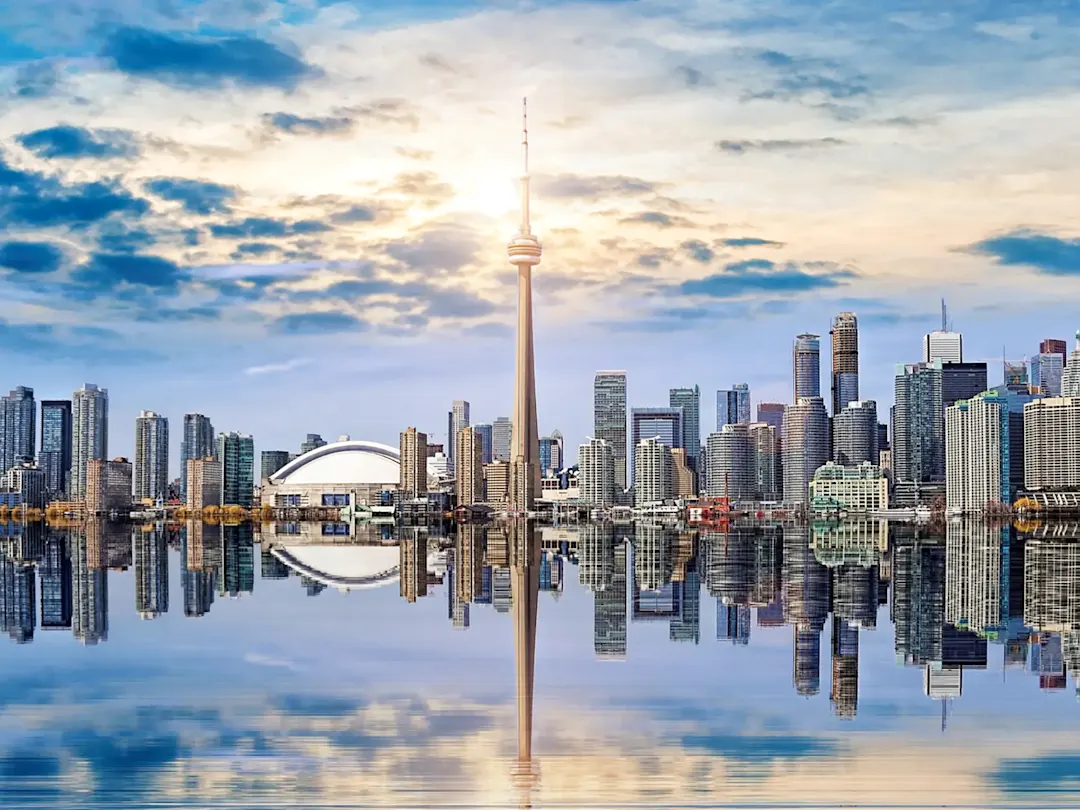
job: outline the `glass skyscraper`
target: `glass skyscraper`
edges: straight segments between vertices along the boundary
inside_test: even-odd
[[[494,459],[494,429],[492,424],[484,424],[474,426],[475,430],[480,437],[482,449],[482,464],[490,464]]]
[[[252,508],[254,493],[254,442],[251,436],[232,432],[220,434],[217,439],[217,458],[221,465],[222,470],[221,505],[237,505],[247,508]]]
[[[627,487],[627,379],[625,371],[597,371],[594,381],[594,438],[603,439],[611,446],[615,465],[615,475],[616,489],[621,494]]]
[[[857,319],[854,313],[844,312],[836,316],[830,331],[832,346],[832,413],[835,417],[850,403],[859,399],[859,389],[858,374],[859,368],[858,345],[858,328]]]
[[[36,436],[36,410],[33,389],[19,385],[0,401],[0,472],[5,472],[23,459],[31,459],[35,458]]]
[[[669,449],[681,448],[683,439],[683,413],[680,407],[668,407],[666,408],[633,408],[631,412],[631,442],[635,452],[639,443],[645,439],[656,438]],[[631,482],[635,481],[632,454],[631,459]]]
[[[49,500],[56,500],[68,492],[72,460],[72,402],[68,400],[46,400],[41,402],[41,447],[39,457],[39,466],[44,471],[47,496]]]
[[[265,480],[282,468],[289,462],[289,452],[282,450],[263,450],[261,454],[260,480]]]
[[[700,389],[696,385],[692,388],[674,388],[669,390],[669,406],[682,408],[682,428],[681,445],[686,451],[686,455],[692,469],[698,472],[701,446],[700,413]]]
[[[503,461],[509,461],[512,436],[512,432],[511,423],[509,417],[497,417],[492,426],[492,460]]]
[[[751,420],[751,406],[749,385],[745,383],[735,384],[730,390],[718,390],[716,404],[716,430],[720,431],[725,424],[749,424]]]
[[[199,459],[214,456],[216,452],[213,426],[209,418],[201,414],[195,413],[184,414],[184,430],[181,445],[180,469],[181,479],[181,498],[186,500],[187,492],[187,460],[192,459]]]
[[[139,500],[148,499],[154,501],[167,498],[168,480],[168,463],[169,443],[168,420],[164,417],[151,411],[142,411],[136,421],[135,454],[135,498]]]
[[[800,334],[795,341],[793,351],[794,402],[798,402],[801,398],[820,397],[820,343],[818,335],[810,334]]]

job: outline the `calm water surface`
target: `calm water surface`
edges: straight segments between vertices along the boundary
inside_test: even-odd
[[[0,628],[11,640],[0,645],[0,801],[4,807],[457,807],[1080,807],[1080,526],[1016,529],[954,524],[935,531],[873,523],[692,532],[646,524],[553,528],[515,524],[450,530],[328,524],[139,526],[97,523],[79,528],[0,525]]]

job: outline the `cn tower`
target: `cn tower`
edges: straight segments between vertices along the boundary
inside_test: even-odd
[[[521,193],[521,220],[518,232],[508,244],[508,259],[518,270],[518,297],[514,405],[512,428],[510,512],[519,514],[531,511],[540,485],[538,425],[537,419],[533,338],[531,268],[540,262],[542,247],[530,228],[527,110],[523,99],[522,152],[524,171],[520,181]]]

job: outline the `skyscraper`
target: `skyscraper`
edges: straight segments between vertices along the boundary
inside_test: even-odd
[[[958,363],[963,361],[962,340],[962,334],[943,329],[926,334],[923,343],[923,363],[930,363],[937,359],[945,363]]]
[[[930,363],[901,364],[896,367],[895,386],[895,408],[893,420],[892,463],[896,480],[917,483],[944,481],[944,412],[942,384],[942,361],[936,360]]]
[[[320,434],[307,433],[305,440],[301,444],[299,453],[304,454],[326,445],[327,443]]]
[[[754,471],[752,467],[752,451],[749,433],[749,426],[744,424],[726,424],[720,431],[709,436],[707,442],[708,472],[708,495],[712,497],[729,497],[734,500],[744,500],[754,497]]]
[[[757,410],[757,422],[763,422],[772,426],[776,429],[778,438],[782,438],[783,420],[783,415],[787,406],[781,403],[759,403]]]
[[[166,499],[169,480],[168,470],[169,436],[167,419],[152,411],[142,410],[136,421],[135,450],[135,497],[137,501],[148,499],[154,501]]]
[[[523,175],[521,179],[521,222],[518,232],[508,245],[508,258],[518,271],[518,307],[512,448],[510,505],[513,512],[524,513],[530,511],[540,490],[540,473],[538,461],[539,443],[533,338],[531,269],[541,260],[541,245],[531,231],[530,218],[527,118],[523,100],[522,156],[523,160]]]
[[[878,451],[879,427],[877,420],[876,402],[872,400],[849,402],[833,419],[833,457],[837,463],[846,466],[854,466],[867,462],[877,465],[879,461]]]
[[[635,447],[635,505],[642,506],[651,503],[664,501],[673,497],[673,466],[670,449],[661,439],[654,437],[642,439]]]
[[[1035,400],[1025,405],[1023,414],[1025,487],[1030,490],[1073,491],[1080,489],[1080,398],[1063,397]]]
[[[579,472],[578,476],[581,498],[587,503],[599,506],[611,506],[615,504],[616,495],[614,458],[611,446],[602,439],[593,438],[579,447],[578,456]]]
[[[427,492],[427,437],[425,433],[420,432],[414,427],[409,427],[400,434],[399,443],[400,474],[399,489],[405,498],[423,497]]]
[[[494,459],[494,449],[493,445],[494,437],[494,429],[492,424],[485,423],[474,425],[475,429],[480,437],[482,446],[483,464],[490,464]]]
[[[72,401],[73,405],[72,420],[72,465],[69,496],[74,499],[83,499],[86,495],[87,467],[90,460],[106,460],[108,453],[108,391],[93,384],[85,384],[82,388],[74,392]]]
[[[754,481],[754,498],[767,501],[777,500],[781,497],[782,485],[778,435],[780,431],[772,425],[764,422],[754,422],[749,427],[749,433]]]
[[[209,418],[201,414],[195,413],[184,414],[183,423],[183,436],[181,444],[181,488],[182,498],[187,499],[187,461],[191,459],[201,459],[215,455],[216,450],[214,429]]]
[[[510,457],[512,437],[512,429],[510,419],[504,416],[496,418],[492,426],[492,461],[509,461]],[[451,438],[450,444],[454,443]]]
[[[221,497],[223,506],[236,505],[246,508],[252,508],[254,492],[254,442],[252,436],[231,432],[219,434],[217,438],[217,450],[216,457],[221,465]]]
[[[473,427],[464,427],[457,433],[455,450],[456,466],[456,489],[458,506],[466,506],[484,501],[484,487],[482,453],[482,446],[479,435]]]
[[[800,399],[820,396],[820,343],[818,335],[804,333],[796,337],[793,349],[793,362],[794,402],[798,403]]]
[[[55,500],[67,494],[72,462],[72,404],[70,400],[44,400],[41,404],[41,447],[39,457],[39,465],[45,474],[45,485],[49,500]]]
[[[456,442],[456,438],[461,429],[471,425],[470,416],[470,403],[463,400],[453,400],[452,407],[448,414],[449,424],[449,448],[448,455],[452,462],[456,458],[454,454]]]
[[[607,442],[612,450],[614,460],[616,488],[621,494],[627,487],[628,480],[627,459],[627,378],[625,371],[597,371],[594,380],[594,436]]]
[[[832,346],[832,412],[834,416],[838,414],[850,403],[859,399],[859,384],[858,327],[855,313],[843,312],[836,316],[830,331]]]
[[[1056,397],[1061,395],[1062,381],[1065,365],[1065,353],[1045,353],[1041,352],[1030,358],[1030,372],[1029,377],[1030,385],[1046,396]]]
[[[285,466],[290,460],[290,455],[289,451],[281,450],[263,450],[260,454],[260,482],[265,480]]]
[[[806,503],[809,483],[815,471],[829,460],[829,422],[822,397],[803,397],[793,405],[786,408],[784,418],[783,454],[784,500],[793,503]]]
[[[1056,339],[1045,339],[1040,342],[1039,353],[1059,354],[1065,356],[1068,351],[1066,340]]]
[[[222,463],[209,455],[203,458],[189,459],[185,464],[187,485],[185,502],[187,509],[197,512],[207,507],[222,505]]]
[[[631,413],[631,442],[635,449],[642,440],[648,438],[658,438],[667,448],[672,449],[682,446],[682,409],[677,407],[658,408],[632,408]],[[635,467],[631,467],[631,480],[636,481]]]
[[[745,383],[735,384],[730,390],[718,390],[716,404],[716,430],[720,431],[725,424],[748,424],[751,420],[751,406],[749,385]]]
[[[700,389],[696,385],[692,388],[674,388],[669,390],[669,406],[682,408],[682,432],[679,446],[685,450],[687,459],[692,470],[698,470],[701,444],[700,413]]]
[[[987,392],[969,400],[958,402],[946,410],[946,500],[948,509],[963,513],[975,513],[983,511],[990,504],[1011,503],[1009,477],[1009,426],[1008,411],[1003,397],[995,392]]]
[[[0,474],[27,459],[35,459],[36,433],[35,429],[36,411],[33,389],[19,385],[0,401]]]
[[[1061,397],[1080,397],[1080,329],[1076,334],[1076,346],[1070,355],[1062,376]]]

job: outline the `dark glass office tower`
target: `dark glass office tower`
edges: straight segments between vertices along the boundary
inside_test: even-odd
[[[41,448],[38,460],[39,466],[45,473],[45,485],[48,500],[57,500],[67,495],[72,461],[72,404],[70,400],[44,400],[41,404]]]

